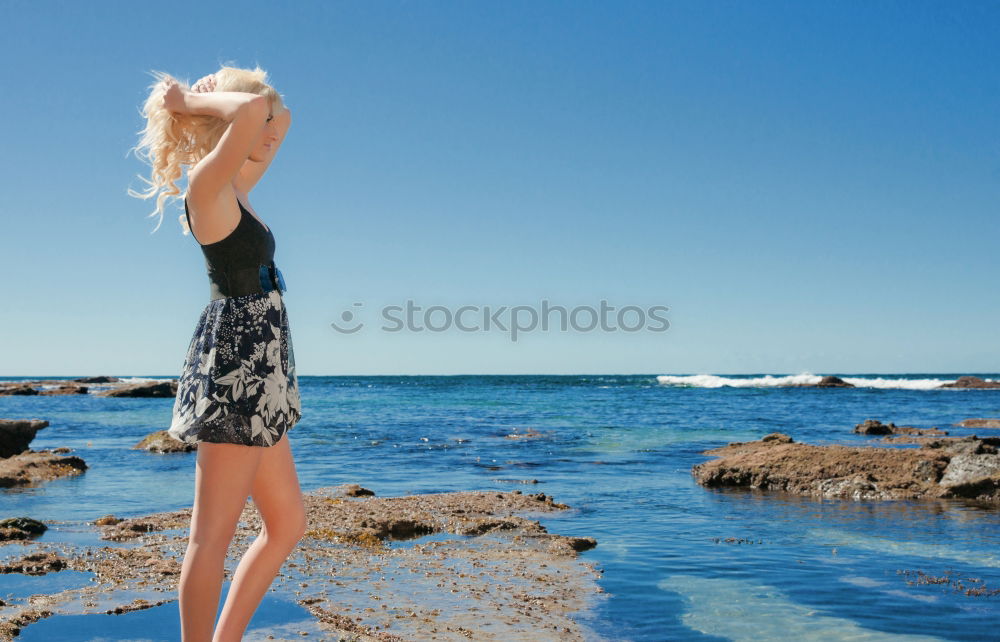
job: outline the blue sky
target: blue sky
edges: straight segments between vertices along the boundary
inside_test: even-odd
[[[0,157],[1,249],[7,268],[0,375],[176,375],[209,290],[199,247],[176,223],[183,204],[172,203],[157,233],[150,203],[127,196],[126,188],[143,189],[147,167],[129,152],[143,124],[139,112],[154,68],[191,82],[223,63],[264,67],[294,113],[292,127],[270,170],[248,199],[275,234],[299,374],[996,372],[1000,351],[996,278],[1000,193],[1000,5],[984,2],[436,2],[150,3],[5,2],[4,153]],[[504,332],[384,332],[377,310],[411,299],[418,305],[535,306],[666,305],[667,332],[528,332],[514,342]],[[346,309],[358,310],[363,330],[347,336],[330,327]]]

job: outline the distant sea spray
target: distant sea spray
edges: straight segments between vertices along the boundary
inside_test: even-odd
[[[707,374],[691,375],[661,375],[656,378],[660,384],[673,386],[707,388],[734,387],[780,387],[800,385],[813,385],[819,383],[823,377],[809,373],[792,375],[736,376],[720,376]],[[939,388],[942,384],[954,382],[955,378],[908,378],[904,376],[898,377],[858,377],[840,376],[843,381],[858,387],[893,389],[927,390]]]

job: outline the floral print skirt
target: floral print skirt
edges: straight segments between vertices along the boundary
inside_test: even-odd
[[[280,292],[276,291],[216,299],[209,302],[201,314],[189,345],[178,384],[169,434],[179,440],[190,443],[207,442],[267,447],[274,445],[302,417],[293,350],[286,310]]]

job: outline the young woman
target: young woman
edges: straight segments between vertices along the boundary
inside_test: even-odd
[[[224,68],[199,80],[190,91],[171,76],[158,71],[142,113],[148,121],[139,146],[153,168],[149,191],[129,194],[143,198],[157,197],[157,211],[161,212],[164,198],[181,192],[174,183],[186,166],[188,182],[181,221],[185,235],[189,230],[203,252],[209,279],[210,300],[202,312],[186,353],[168,434],[183,442],[198,443],[193,513],[178,591],[183,642],[223,642],[240,640],[252,616],[277,573],[306,530],[305,510],[287,435],[302,415],[293,352],[282,292],[286,287],[274,261],[275,239],[270,229],[250,207],[246,196],[267,170],[290,125],[290,112],[262,69]],[[226,554],[249,494],[259,512],[264,526],[237,566],[217,626],[216,617],[223,579]]]

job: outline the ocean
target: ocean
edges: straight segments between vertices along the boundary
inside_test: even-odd
[[[691,476],[691,466],[712,458],[701,451],[778,432],[809,444],[873,445],[876,438],[853,434],[854,425],[867,419],[948,431],[952,436],[1000,434],[999,430],[965,429],[952,425],[965,418],[1000,417],[1000,390],[935,389],[959,374],[837,374],[857,388],[786,387],[782,384],[818,381],[818,375],[652,375],[397,376],[300,376],[303,418],[289,434],[303,490],[355,482],[384,496],[459,490],[515,490],[544,493],[573,509],[540,518],[551,533],[596,537],[597,547],[579,554],[601,567],[604,594],[593,610],[578,616],[596,635],[609,640],[999,640],[1000,595],[968,596],[950,584],[913,582],[918,575],[974,578],[988,589],[1000,589],[1000,510],[969,506],[959,501],[866,501],[819,499],[770,492],[703,488]],[[93,540],[89,521],[108,514],[124,517],[191,506],[195,453],[161,455],[131,449],[145,435],[168,427],[173,399],[109,398],[90,395],[0,397],[0,417],[48,419],[31,444],[32,450],[68,446],[91,467],[84,474],[30,487],[0,491],[0,515],[65,521],[40,541]],[[58,586],[59,578],[0,575],[0,598],[17,599]],[[506,437],[528,431],[541,434],[527,438]],[[176,601],[158,608],[177,614]],[[962,373],[995,380],[993,373]],[[31,640],[32,625],[21,636]]]

